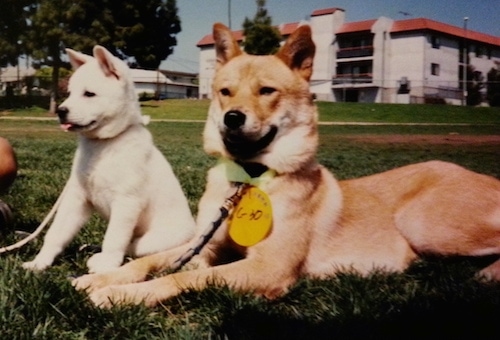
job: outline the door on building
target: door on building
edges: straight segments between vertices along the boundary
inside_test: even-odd
[[[359,100],[359,90],[355,89],[347,89],[345,93],[345,101],[348,102],[358,102]]]

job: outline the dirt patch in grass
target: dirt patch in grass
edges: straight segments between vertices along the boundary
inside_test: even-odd
[[[448,135],[402,135],[397,134],[385,135],[361,135],[357,134],[355,135],[340,135],[335,138],[349,140],[359,142],[379,144],[391,143],[398,144],[402,143],[407,144],[432,144],[455,145],[500,145],[500,135],[456,135],[452,134]]]

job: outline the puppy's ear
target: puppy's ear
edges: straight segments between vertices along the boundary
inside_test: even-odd
[[[302,77],[308,81],[312,75],[314,54],[315,54],[315,46],[310,35],[312,35],[310,26],[304,25],[296,29],[277,53],[276,56],[283,61],[293,70],[297,71]]]
[[[93,59],[92,57],[79,52],[77,52],[71,49],[67,48],[65,50],[68,55],[70,63],[72,66],[74,70],[78,69],[80,66],[89,61]]]
[[[96,45],[93,49],[93,54],[102,70],[106,76],[113,76],[118,79],[122,76],[116,64],[117,59],[106,49],[102,46]]]
[[[217,68],[223,65],[233,58],[243,53],[237,41],[233,36],[231,31],[224,25],[220,23],[215,23],[213,27],[213,36],[215,41],[215,45],[217,65],[216,66]]]

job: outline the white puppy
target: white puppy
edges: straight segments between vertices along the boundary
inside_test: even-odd
[[[109,222],[102,245],[102,252],[92,256],[87,263],[90,272],[103,272],[121,265],[126,254],[139,257],[183,244],[193,236],[195,223],[180,185],[169,164],[153,143],[151,134],[143,125],[143,119],[128,66],[101,46],[96,46],[93,51],[94,57],[66,49],[75,72],[69,82],[70,95],[56,110],[63,130],[78,132],[79,140],[70,177],[66,185],[61,202],[53,222],[45,237],[43,247],[33,261],[24,263],[24,269],[43,270],[52,264],[54,259],[71,241],[87,220],[94,209]]]

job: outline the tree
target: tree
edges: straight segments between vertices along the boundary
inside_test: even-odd
[[[265,0],[256,0],[257,7],[257,11],[252,21],[246,17],[243,24],[243,35],[245,36],[244,47],[245,52],[250,54],[259,55],[274,54],[279,48],[282,37],[278,29],[272,26],[272,20],[265,7]]]
[[[58,96],[59,68],[68,65],[61,60],[65,46],[89,54],[94,45],[98,44],[102,45],[123,59],[133,59],[138,67],[156,69],[161,62],[171,54],[176,43],[175,35],[181,31],[180,20],[177,15],[176,0],[83,0],[79,1],[65,0],[32,0],[36,4],[31,12],[30,19],[31,26],[29,40],[33,56],[39,64],[53,67],[52,81],[51,112],[54,112]]]
[[[55,112],[58,95],[59,70],[62,65],[61,54],[64,46],[70,46],[75,39],[70,31],[68,18],[71,18],[73,0],[38,0],[35,7],[31,10],[30,20],[31,24],[28,42],[33,57],[39,64],[53,67],[52,78],[52,84],[50,106],[50,112]]]
[[[181,25],[180,20],[177,14],[176,0],[130,0],[126,1],[114,1],[117,6],[114,10],[117,27],[117,40],[114,45],[123,56],[133,56],[138,67],[149,69],[157,69],[161,62],[173,53],[173,48],[177,43],[175,36],[181,31]]]
[[[25,51],[25,47],[23,43],[26,38],[26,31],[28,27],[28,23],[25,8],[29,6],[32,1],[28,0],[2,0],[0,15],[0,66],[5,66],[8,64],[17,65],[19,56]]]
[[[490,106],[495,107],[500,107],[500,69],[496,68],[492,68],[487,74],[487,99]],[[500,64],[496,65],[500,67]]]
[[[123,59],[134,59],[130,62],[135,66],[148,69],[156,69],[164,59],[173,53],[173,48],[177,43],[175,36],[181,31],[180,19],[177,15],[176,0],[101,0],[95,1],[87,0],[74,3],[68,13],[68,31],[76,33],[82,38],[73,40],[71,48],[90,54],[92,47],[96,44],[100,44]]]
[[[467,69],[467,93],[466,104],[469,106],[474,106],[478,105],[482,102],[482,98],[481,91],[484,87],[484,77],[480,71],[476,70],[474,66],[468,64]]]
[[[51,67],[45,66],[36,70],[35,74],[35,78],[36,78],[38,82],[38,86],[42,89],[46,89],[51,88],[52,84],[51,78],[52,80],[53,68]],[[59,90],[58,91],[59,94],[63,94],[67,90],[64,85],[67,85],[67,80],[71,74],[70,70],[64,68],[60,68],[59,71],[58,79],[60,79],[58,86]],[[63,91],[61,91],[61,87],[63,87]]]

